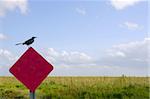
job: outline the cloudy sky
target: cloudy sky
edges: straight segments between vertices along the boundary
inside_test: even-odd
[[[148,47],[150,39],[148,36],[148,0],[29,0],[0,0],[0,75],[3,76],[12,75],[9,73],[9,69],[17,60],[28,48],[27,46],[15,46],[16,43],[22,42],[33,36],[37,36],[38,37],[32,47],[38,51],[42,56],[54,66],[54,69],[50,75],[59,76],[119,76],[123,74],[130,76],[148,76]]]

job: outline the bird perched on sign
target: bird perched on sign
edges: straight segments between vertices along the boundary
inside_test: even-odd
[[[35,38],[36,38],[38,37],[33,37],[23,43],[18,43],[15,45],[20,45],[20,44],[24,45],[28,45],[27,46],[32,44],[33,43]]]

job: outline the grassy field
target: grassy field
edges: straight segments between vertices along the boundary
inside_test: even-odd
[[[150,90],[149,92],[150,84],[149,82],[150,78],[146,77],[128,77],[122,76],[124,77],[49,77],[40,85],[36,91],[36,99],[149,99],[150,97],[149,98]],[[0,77],[0,99],[29,99],[29,93],[28,89],[13,77]]]

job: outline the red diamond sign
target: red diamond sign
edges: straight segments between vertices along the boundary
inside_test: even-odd
[[[29,89],[33,92],[35,91],[35,90],[47,76],[53,69],[53,66],[50,64],[40,55],[31,47],[20,57],[20,59],[10,68],[10,72],[20,81]]]

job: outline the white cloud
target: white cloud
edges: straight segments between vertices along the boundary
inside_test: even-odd
[[[78,52],[76,51],[72,52],[62,51],[56,51],[55,49],[51,48],[48,49],[44,51],[44,55],[49,62],[53,64],[54,64],[55,70],[53,73],[53,75],[81,75],[79,76],[87,75],[91,76],[92,75],[109,75],[113,76],[125,74],[126,75],[139,76],[148,75],[148,61],[149,63],[148,56],[148,46],[150,46],[150,38],[145,38],[145,39],[141,41],[137,41],[121,44],[112,46],[112,48],[108,49],[101,58],[94,59],[94,58],[82,52]]]
[[[91,57],[88,55],[82,52],[78,52],[76,51],[72,52],[62,51],[56,51],[56,50],[52,48],[48,48],[48,49],[44,51],[44,55],[46,58],[47,59],[54,64],[58,65],[69,66],[67,65],[72,66],[87,65],[92,64],[92,57]]]
[[[137,41],[124,44],[116,45],[111,48],[112,49],[107,50],[106,56],[101,60],[104,62],[105,66],[106,64],[110,64],[116,66],[129,66],[139,68],[137,67],[144,68],[142,67],[147,67],[148,65],[149,60],[148,59],[148,46],[150,46],[150,39],[146,38],[142,41]]]
[[[113,50],[109,50],[109,51],[108,55],[114,57],[126,57],[125,53],[120,51],[117,51],[113,52]]]
[[[86,12],[85,8],[76,8],[76,10],[75,8],[76,12],[82,15],[86,15],[87,12]]]
[[[0,49],[0,58],[1,64],[0,62],[1,66],[3,63],[7,63],[4,65],[8,64],[13,61],[17,59],[18,58],[9,51],[5,49]]]
[[[10,75],[9,70],[10,66],[12,66],[14,62],[19,58],[13,54],[13,53],[8,50],[4,49],[0,49],[0,72],[1,70],[0,75],[2,76],[6,76]]]
[[[122,10],[130,6],[132,6],[140,2],[140,1],[144,1],[142,0],[110,0],[111,4],[114,8],[118,10]]]
[[[5,16],[5,14],[9,11],[13,11],[18,8],[19,8],[19,9],[22,14],[26,14],[28,9],[27,4],[27,0],[0,0],[0,16]]]
[[[0,49],[0,57],[2,61],[4,58],[9,61],[14,61],[15,59],[13,55],[10,51],[2,49]]]
[[[4,76],[9,75],[10,75],[9,70],[10,66],[14,63],[13,62],[17,60],[17,57],[14,55],[9,51],[5,49],[0,49],[0,72],[1,70],[0,75],[6,75]]]
[[[103,73],[109,75],[111,72],[111,75],[122,75],[120,74],[131,75],[135,76],[149,75],[148,70],[149,65],[148,63],[150,62],[149,59],[150,56],[149,55],[148,57],[149,53],[148,47],[150,47],[150,38],[145,38],[144,40],[140,41],[136,41],[122,44],[116,45],[115,45],[111,48],[107,50],[101,58],[97,60],[97,66],[105,66],[109,67],[102,70],[106,71]],[[108,68],[109,68],[110,71],[108,73]],[[113,67],[118,67],[114,69]]]
[[[133,30],[142,29],[142,25],[141,27],[139,24],[132,22],[127,21],[122,24],[120,24],[120,27],[124,27],[130,29],[128,30]]]
[[[0,40],[3,40],[7,38],[4,34],[0,33]]]
[[[148,48],[150,45],[150,38],[145,38],[144,40],[131,42],[112,46],[110,49],[106,50],[106,53],[100,58],[96,58],[96,59],[83,52],[73,51],[70,52],[66,51],[58,51],[53,48],[50,48],[46,49],[42,52],[44,57],[53,65],[54,65],[54,70],[51,75],[64,76],[72,76],[70,75],[79,76],[97,76],[101,75],[110,76],[118,76],[123,74],[133,76],[143,76],[148,75],[148,71],[149,53]],[[9,73],[9,69],[12,63],[14,63],[17,58],[14,54],[9,51],[5,49],[0,49],[0,71],[1,69],[0,75],[8,75]]]

